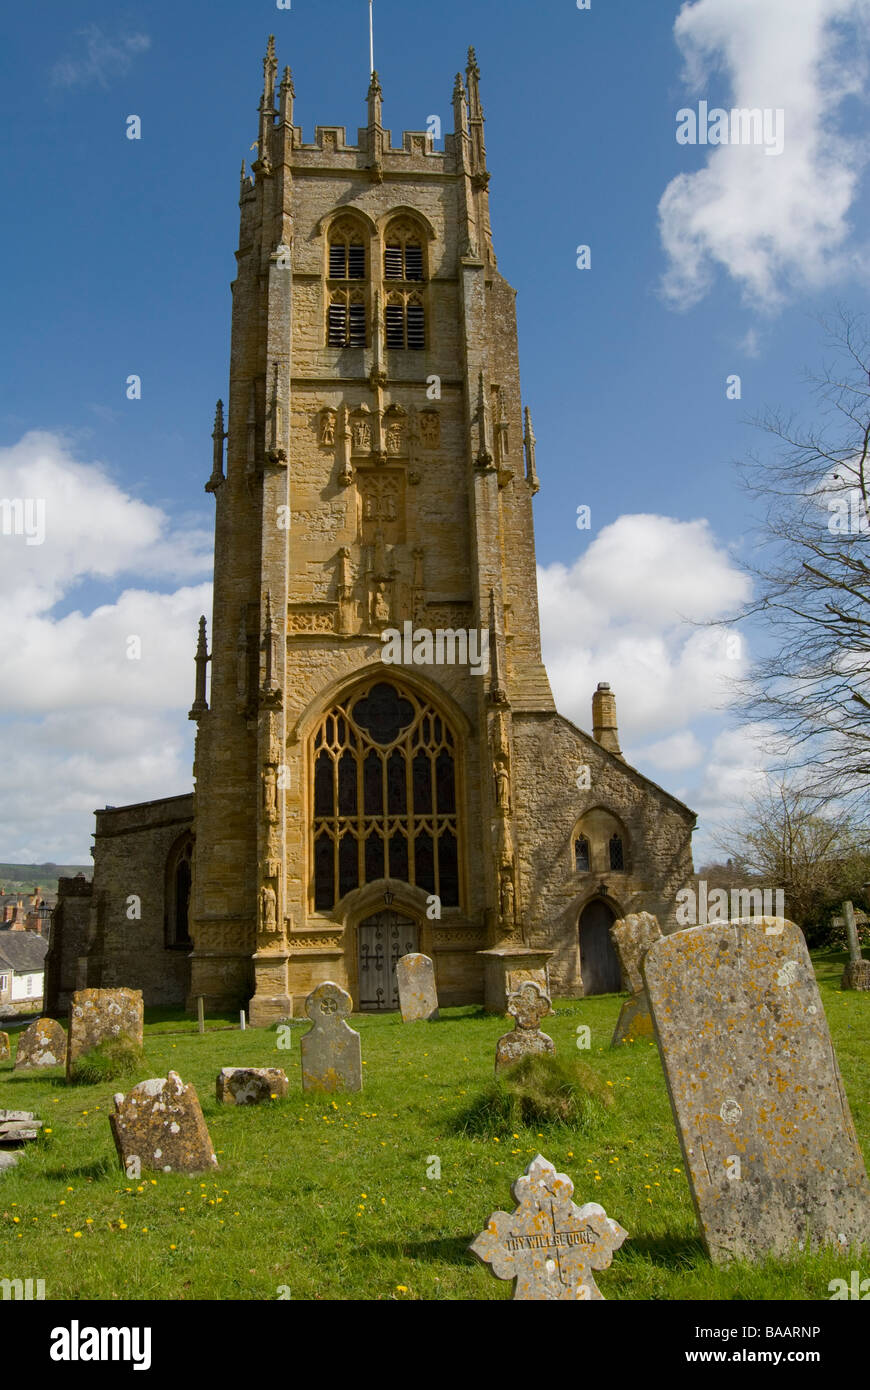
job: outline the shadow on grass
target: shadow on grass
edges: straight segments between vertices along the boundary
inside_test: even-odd
[[[696,1267],[700,1261],[706,1263],[708,1258],[701,1239],[697,1237],[666,1236],[639,1236],[631,1238],[630,1245],[626,1243],[625,1252],[648,1258],[654,1263],[673,1269],[686,1269]]]
[[[411,1258],[426,1263],[445,1263],[460,1266],[478,1265],[476,1257],[468,1251],[468,1246],[474,1238],[472,1234],[467,1236],[416,1241],[387,1241],[372,1245],[358,1247],[367,1254],[372,1252],[402,1258]]]
[[[114,1173],[120,1179],[124,1177],[123,1171],[120,1167],[116,1158],[108,1157],[80,1165],[50,1168],[45,1169],[44,1177],[61,1181],[67,1181],[71,1178],[88,1179],[99,1179]]]
[[[67,1084],[65,1078],[65,1072],[61,1072],[60,1069],[44,1069],[38,1068],[11,1072],[4,1077],[4,1084],[32,1083],[36,1079],[47,1082],[52,1086],[61,1089],[67,1089]],[[46,1074],[46,1070],[52,1072],[57,1074]]]

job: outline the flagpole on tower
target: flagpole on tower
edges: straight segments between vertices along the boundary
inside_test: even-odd
[[[374,73],[374,60],[373,37],[373,0],[369,0],[370,36],[370,73]]]

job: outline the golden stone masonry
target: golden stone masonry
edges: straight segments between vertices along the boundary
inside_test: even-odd
[[[382,87],[373,75],[366,123],[351,144],[343,127],[318,126],[310,144],[293,120],[294,83],[269,40],[255,163],[241,174],[238,267],[233,287],[228,410],[217,404],[209,491],[216,505],[214,601],[210,638],[202,618],[196,655],[194,794],[96,812],[94,880],[62,880],[48,965],[48,1011],[63,1009],[78,988],[141,988],[146,1005],[249,1009],[252,1025],[303,1015],[306,996],[328,979],[349,991],[355,1009],[398,1009],[395,962],[410,951],[432,958],[441,1006],[480,1002],[497,1011],[527,978],[556,995],[619,989],[622,974],[608,934],[613,921],[646,910],[673,928],[675,894],[690,878],[693,812],[624,762],[613,694],[605,683],[594,693],[591,737],[557,713],[541,656],[532,506],[539,487],[534,430],[520,391],[515,292],[498,270],[492,234],[480,75],[473,49],[453,92],[454,128],[438,151],[428,132],[406,132],[397,146],[382,123]],[[406,631],[437,636],[412,647],[410,659],[385,663],[383,634]],[[476,668],[460,657],[486,651]]]

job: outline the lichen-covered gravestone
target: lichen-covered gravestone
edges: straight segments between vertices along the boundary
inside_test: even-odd
[[[540,1021],[551,1012],[551,1000],[535,981],[525,981],[508,999],[508,1012],[515,1020],[514,1030],[498,1039],[495,1066],[497,1072],[527,1055],[555,1053],[555,1045],[549,1036],[540,1031]]]
[[[0,1061],[9,1060],[11,1053],[9,1035],[5,1032],[0,1032]]]
[[[653,1037],[654,1031],[641,969],[642,960],[653,942],[661,938],[662,933],[657,918],[652,914],[644,912],[630,915],[614,923],[610,930],[611,939],[616,950],[631,996],[623,1003],[610,1046],[627,1041]]]
[[[59,1023],[49,1018],[41,1018],[32,1023],[20,1036],[14,1070],[19,1070],[48,1067],[63,1065],[66,1060],[67,1042],[66,1033]]]
[[[249,1068],[230,1067],[221,1069],[216,1084],[216,1098],[219,1104],[252,1105],[267,1102],[273,1098],[285,1097],[288,1093],[289,1085],[286,1073],[279,1068]]]
[[[514,1300],[591,1301],[603,1299],[591,1271],[609,1268],[614,1251],[620,1247],[629,1234],[595,1202],[579,1207],[573,1202],[574,1185],[568,1176],[560,1173],[539,1153],[511,1189],[518,1208],[511,1214],[498,1210],[491,1215],[485,1229],[468,1248],[484,1263],[489,1264],[495,1277],[505,1280],[515,1279]]]
[[[352,1008],[351,996],[334,982],[323,982],[307,997],[305,1008],[313,1026],[301,1039],[302,1090],[328,1092],[343,1090],[356,1091],[362,1090],[361,1051],[360,1035],[345,1022]]]
[[[433,961],[426,955],[419,953],[408,953],[397,961],[396,968],[401,1014],[404,1022],[438,1019],[438,1002]]]
[[[125,1037],[141,1048],[143,1041],[144,1007],[142,991],[125,988],[87,989],[74,992],[71,999],[67,1059],[67,1077],[69,1078],[79,1058],[101,1043]]]
[[[673,933],[652,944],[645,958],[643,970],[677,1128],[703,1238],[713,1262],[790,1255],[796,1250],[830,1243],[842,1247],[867,1240],[870,1229],[870,1190],[806,943],[800,928],[782,918],[760,917],[706,925]]]
[[[139,1083],[127,1095],[115,1094],[115,1113],[108,1116],[118,1154],[126,1175],[133,1178],[143,1171],[195,1173],[217,1167],[217,1160],[194,1086],[184,1084],[176,1072],[170,1071],[167,1078],[153,1078]]]

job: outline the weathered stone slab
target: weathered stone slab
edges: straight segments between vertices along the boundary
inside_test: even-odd
[[[20,1036],[14,1071],[63,1065],[66,1060],[67,1042],[66,1033],[59,1023],[49,1018],[41,1018],[29,1025]]]
[[[176,1071],[170,1071],[167,1078],[153,1078],[141,1082],[126,1095],[119,1093],[115,1095],[115,1113],[108,1117],[122,1167],[129,1177],[145,1171],[194,1173],[218,1166],[196,1091],[192,1085],[185,1085]]]
[[[526,1055],[555,1053],[555,1045],[549,1036],[540,1031],[539,1022],[551,1012],[551,1001],[540,985],[533,981],[526,981],[508,998],[508,1013],[515,1018],[515,1029],[498,1040],[495,1065],[496,1073]]]
[[[870,1189],[804,936],[796,925],[781,918],[756,917],[686,929],[655,941],[645,957],[643,971],[683,1154],[703,1238],[713,1261],[781,1256],[829,1243],[842,1247],[867,1240],[870,1229]]]
[[[630,915],[614,923],[610,930],[611,939],[618,956],[631,997],[624,1002],[612,1038],[611,1047],[623,1042],[653,1037],[654,1029],[640,965],[650,947],[662,934],[657,918],[652,914],[644,912]]]
[[[328,1092],[343,1090],[356,1091],[362,1090],[361,1036],[344,1021],[352,1009],[351,996],[334,982],[323,982],[307,997],[305,1008],[314,1026],[301,1038],[302,1090]]]
[[[277,1068],[249,1068],[230,1067],[221,1069],[216,1084],[216,1098],[219,1104],[252,1105],[267,1102],[271,1099],[287,1096],[290,1084],[285,1072]]]
[[[32,1112],[5,1110],[0,1110],[0,1145],[15,1144],[36,1139],[42,1126],[43,1122],[35,1117]]]
[[[4,1032],[0,1032],[0,1061],[9,1060],[11,1055],[10,1039],[8,1033]]]
[[[595,1202],[579,1207],[572,1201],[574,1189],[571,1179],[538,1154],[511,1189],[518,1208],[511,1214],[498,1210],[491,1215],[485,1229],[468,1248],[502,1280],[515,1280],[514,1300],[540,1300],[601,1301],[603,1297],[595,1282],[592,1271],[609,1268],[614,1251],[620,1247],[629,1234]]]
[[[103,1042],[125,1037],[141,1047],[143,1042],[144,1008],[142,991],[124,988],[107,989],[85,989],[74,992],[71,998],[67,1060],[67,1077],[69,1078],[77,1060],[86,1053]]]
[[[18,1152],[10,1152],[0,1151],[0,1173],[12,1169],[17,1165],[19,1156]]]
[[[438,1003],[433,960],[422,953],[408,953],[399,959],[396,966],[401,1014],[404,1022],[433,1020],[438,1018]]]

